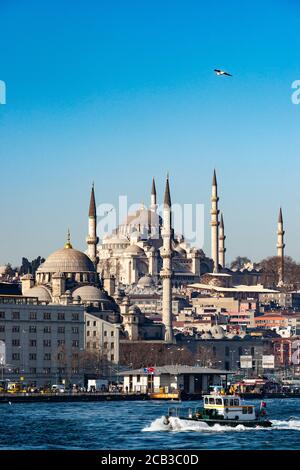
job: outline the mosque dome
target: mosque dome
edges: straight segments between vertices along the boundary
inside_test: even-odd
[[[210,330],[211,335],[215,338],[221,339],[220,338],[220,337],[224,338],[224,332],[223,328],[217,325],[214,325]]]
[[[201,335],[201,339],[212,339],[212,335],[208,332],[205,333]]]
[[[72,296],[74,298],[80,297],[82,301],[100,301],[104,299],[106,300],[107,298],[105,294],[98,288],[94,286],[83,286],[78,288],[73,291]]]
[[[141,314],[141,312],[140,308],[136,305],[131,305],[129,308],[129,312],[130,314],[139,315]]]
[[[88,256],[82,252],[74,249],[72,247],[68,242],[64,248],[58,250],[53,253],[47,258],[43,264],[41,264],[37,271],[39,273],[72,273],[91,272],[95,272],[95,268],[92,262]]]
[[[138,280],[137,287],[143,289],[153,287],[154,283],[153,279],[150,275],[146,275],[144,276],[143,276]]]
[[[50,293],[47,288],[46,288],[43,286],[35,286],[33,287],[28,289],[22,294],[26,297],[37,297],[39,301],[48,303],[52,301],[52,298]]]
[[[125,251],[126,253],[134,255],[142,255],[144,254],[144,250],[137,245],[131,245],[127,247]]]

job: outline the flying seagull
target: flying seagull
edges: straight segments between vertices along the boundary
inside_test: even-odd
[[[215,75],[220,75],[233,76],[225,71],[217,69],[214,69],[214,72],[217,74]]]

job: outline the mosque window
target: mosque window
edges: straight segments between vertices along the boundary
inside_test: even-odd
[[[29,317],[30,320],[36,320],[37,319],[37,315],[36,312],[30,312]]]
[[[45,312],[43,317],[45,321],[46,320],[50,320],[51,318],[51,314],[49,312]]]
[[[60,320],[65,320],[65,314],[61,312],[60,311],[57,315],[57,319]]]

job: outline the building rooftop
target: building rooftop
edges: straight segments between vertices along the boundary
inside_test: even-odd
[[[213,285],[198,283],[188,284],[188,288],[192,288],[206,290],[210,290],[218,292],[230,292],[235,293],[239,292],[252,293],[278,293],[278,291],[276,290],[268,289],[264,288],[262,284],[247,286],[249,285],[238,285],[227,288],[225,287],[221,287]]]
[[[231,373],[230,371],[223,370],[203,367],[182,365],[165,365],[167,366],[154,367],[153,375],[160,375],[165,374],[170,375],[193,374],[210,374],[223,375]],[[144,368],[139,368],[141,369],[129,370],[125,371],[119,374],[123,376],[132,375],[150,375]]]

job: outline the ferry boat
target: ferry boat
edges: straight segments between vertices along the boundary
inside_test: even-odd
[[[199,407],[186,409],[177,407],[169,408],[168,413],[164,419],[164,424],[168,426],[172,429],[172,418],[178,418],[179,420],[200,422],[205,423],[210,426],[219,425],[235,427],[241,425],[248,427],[271,427],[273,423],[267,418],[266,407],[266,403],[262,401],[258,408],[253,405],[243,405],[241,399],[238,395],[227,395],[220,391],[215,391],[210,394],[203,396],[203,406]]]

